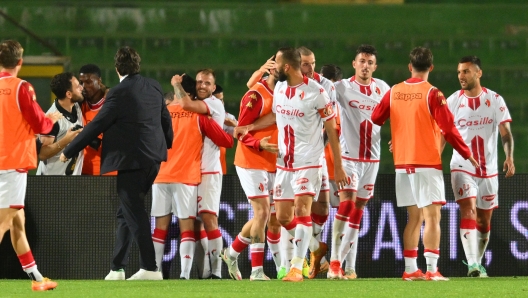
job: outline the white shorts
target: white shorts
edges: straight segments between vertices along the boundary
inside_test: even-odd
[[[485,210],[489,210],[498,208],[498,176],[487,178],[483,178],[475,177],[463,172],[455,171],[451,173],[451,182],[456,202],[462,200],[472,198],[476,198],[476,207]]]
[[[198,207],[198,214],[203,213],[209,213],[218,216],[220,204],[220,200],[222,185],[222,181],[223,175],[219,173],[217,174],[206,174],[201,176],[201,182],[198,186],[198,195],[197,199]]]
[[[275,180],[273,197],[274,201],[287,200],[293,201],[295,196],[306,195],[310,195],[314,197],[318,194],[321,185],[322,177],[322,167],[315,167],[313,168],[307,168],[295,171],[288,171],[277,169],[276,179]]]
[[[396,194],[398,207],[404,207],[416,205],[419,209],[433,204],[443,205],[446,203],[445,198],[445,190],[442,170],[426,168],[411,174],[403,173],[396,173]]]
[[[152,203],[151,216],[158,217],[164,216],[172,213],[177,217],[181,219],[196,218],[197,206],[196,198],[197,196],[197,186],[175,183],[166,184],[162,183],[152,185]]]
[[[20,209],[24,208],[24,204],[27,184],[27,172],[22,173],[15,170],[2,170],[0,173],[0,208],[7,208]]]
[[[339,207],[340,201],[338,189],[337,185],[335,182],[335,180],[330,180],[330,184],[329,182],[330,187],[329,196],[330,206],[337,208]]]
[[[350,177],[351,184],[346,186],[343,190],[346,191],[357,192],[356,200],[368,201],[373,195],[375,182],[377,175],[379,167],[379,162],[362,162],[343,159],[343,166],[348,177]]]
[[[273,200],[273,187],[275,179],[275,173],[271,173],[264,170],[250,169],[243,168],[236,166],[236,170],[242,187],[246,196],[249,200],[261,198],[269,198],[270,205],[273,213],[275,213],[274,205]]]

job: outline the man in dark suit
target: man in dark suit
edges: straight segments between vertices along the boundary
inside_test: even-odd
[[[116,241],[111,270],[105,280],[125,280],[125,270],[133,238],[139,247],[141,269],[127,280],[162,280],[162,273],[156,268],[155,253],[151,236],[150,219],[145,209],[144,199],[158,173],[161,162],[167,160],[167,150],[172,144],[173,136],[172,121],[163,99],[163,93],[160,84],[155,80],[142,77],[139,73],[141,59],[138,53],[130,47],[122,47],[117,52],[114,58],[116,70],[121,82],[108,92],[105,103],[97,115],[66,148],[60,159],[65,161],[75,155],[103,132],[101,163],[101,174],[117,170],[117,189],[120,201],[120,206],[117,212],[118,223]]]

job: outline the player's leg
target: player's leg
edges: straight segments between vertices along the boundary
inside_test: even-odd
[[[395,179],[397,203],[398,207],[406,207],[408,216],[407,223],[403,235],[403,253],[405,264],[405,269],[401,280],[408,281],[425,280],[425,276],[420,269],[418,269],[417,263],[418,245],[420,237],[420,231],[424,220],[422,209],[417,207],[417,201],[415,191],[411,184],[414,184],[414,174],[398,173],[397,171]]]
[[[217,216],[219,209],[222,180],[222,174],[211,174],[209,175],[202,175],[202,181],[198,188],[198,213],[204,225],[204,227],[207,233],[209,254],[211,265],[212,278],[217,279],[221,278],[221,262],[222,264],[221,254],[223,246],[223,239],[220,231],[218,228],[218,220]]]
[[[274,204],[270,206],[270,216],[269,220],[267,224],[267,243],[271,253],[276,269],[278,275],[282,268],[282,261],[283,253],[281,253],[280,243],[281,235],[281,226],[276,217],[275,205]],[[286,273],[286,268],[283,269],[283,275],[287,274]],[[277,279],[282,279],[277,275]]]
[[[425,222],[423,235],[424,251],[424,255],[427,265],[426,280],[443,281],[447,281],[448,278],[443,277],[437,269],[438,259],[440,255],[440,246],[441,230],[440,226],[441,214],[441,206],[445,204],[445,191],[442,170],[428,169],[427,171],[421,172],[415,174],[415,187],[419,192],[419,200],[418,207],[423,207],[422,210]]]
[[[477,212],[477,221],[476,225],[477,233],[477,241],[478,245],[477,260],[480,266],[480,277],[488,277],[486,270],[483,264],[482,260],[485,255],[486,249],[489,243],[491,226],[491,221],[493,210],[499,206],[498,197],[498,176],[490,178],[478,178],[478,194],[476,210]]]
[[[256,198],[250,200],[254,214],[253,223],[251,227],[250,234],[251,243],[250,249],[252,269],[251,273],[250,280],[255,281],[260,281],[271,280],[264,273],[263,268],[265,241],[265,228],[269,218],[270,210],[269,195],[264,198]]]
[[[180,230],[180,250],[181,271],[180,278],[185,279],[189,279],[194,257],[196,242],[194,230],[195,215],[197,212],[197,187],[178,183],[172,185],[172,212],[178,217]]]
[[[10,208],[0,208],[0,221],[1,219],[0,226],[0,243],[1,243],[6,231],[10,230],[10,229],[12,225],[12,221],[15,216],[18,209]]]
[[[312,279],[320,272],[321,265],[328,249],[327,244],[321,241],[321,233],[328,218],[329,210],[329,183],[327,179],[327,175],[324,175],[320,191],[316,201],[313,202],[312,206],[311,215],[313,231],[313,237],[312,237],[309,245],[310,257],[310,267],[307,276]]]
[[[198,272],[199,278],[203,279],[207,279],[211,277],[211,271],[209,254],[208,249],[208,241],[207,234],[203,225],[200,218],[197,218],[194,223],[194,234],[196,241],[195,256],[194,260],[197,265]]]
[[[172,219],[173,189],[171,189],[171,184],[153,184],[152,189],[152,197],[151,216],[155,217],[155,227],[152,235],[152,239],[156,256],[156,264],[158,271],[162,271],[162,259],[164,254],[166,238],[168,231],[168,229]]]

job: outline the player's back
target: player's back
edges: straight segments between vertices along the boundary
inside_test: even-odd
[[[167,161],[161,163],[160,170],[156,178],[155,183],[175,183],[198,184],[201,180],[201,174],[200,167],[202,158],[203,138],[199,125],[198,119],[199,115],[195,113],[183,110],[181,106],[177,104],[172,104],[167,107],[172,119],[172,125],[174,133],[172,148],[168,150],[168,156]]]

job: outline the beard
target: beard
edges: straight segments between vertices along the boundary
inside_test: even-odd
[[[285,70],[281,69],[278,71],[278,75],[277,80],[281,82],[283,82],[287,80],[287,74],[283,71]]]

